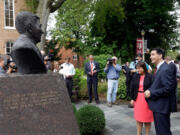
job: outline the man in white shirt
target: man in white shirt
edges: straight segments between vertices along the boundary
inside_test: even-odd
[[[65,60],[65,64],[64,62],[60,67],[59,73],[63,75],[65,80],[68,91],[70,98],[72,97],[72,93],[73,79],[73,75],[75,75],[75,70],[74,65],[70,63],[70,59],[68,56]]]

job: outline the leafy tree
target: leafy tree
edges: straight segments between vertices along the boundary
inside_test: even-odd
[[[38,9],[39,0],[25,0],[26,3],[28,7],[31,12],[36,13],[37,7]]]
[[[58,11],[58,16],[57,14],[56,21],[57,19],[56,27],[52,32],[52,34],[55,39],[55,40],[59,41],[61,45],[66,46],[64,47],[73,49],[73,51],[77,53],[77,54],[79,58],[79,55],[84,53],[87,45],[85,42],[89,36],[87,35],[90,33],[89,26],[89,22],[91,19],[92,14],[91,13],[91,8],[93,1],[91,0],[66,0],[62,6]]]
[[[46,44],[44,47],[46,54],[48,54],[51,58],[52,61],[59,61],[61,58],[61,54],[59,54],[59,52],[61,48],[61,46],[59,46],[58,42],[55,40],[51,40],[47,43]]]
[[[52,13],[59,9],[64,2],[66,0],[25,0],[25,1],[27,5],[31,10],[32,12],[37,14],[40,18],[41,23],[42,25],[42,29],[44,33],[41,38],[41,42],[39,46],[41,48],[39,49],[44,49],[44,46],[46,41],[45,37],[46,39],[46,34],[47,24],[50,13]]]
[[[92,37],[98,42],[95,42],[96,47],[94,51],[95,54],[102,53],[107,53],[113,55],[114,53],[118,54],[119,49],[117,45],[117,39],[119,38],[118,35],[119,31],[118,31],[120,26],[116,24],[118,24],[122,23],[122,22],[125,18],[124,9],[122,6],[122,1],[120,0],[110,0],[112,1],[104,0],[99,0],[96,5],[95,10],[95,15],[94,19],[91,24],[92,28],[91,31]]]
[[[170,11],[174,11],[174,4],[177,0],[130,0],[122,1],[124,0],[99,0],[96,5],[94,21],[91,24],[92,28],[91,32],[93,38],[101,38],[101,42],[96,43],[97,52],[103,48],[109,49],[113,47],[112,53],[116,55],[121,57],[124,62],[131,57],[132,59],[135,53],[136,43],[136,38],[141,37],[141,30],[145,30],[146,34],[145,35],[145,39],[148,39],[149,47],[151,48],[159,46],[166,49],[170,48],[172,44],[174,44],[177,40],[178,35],[175,30],[177,28],[176,15],[170,13]],[[120,7],[118,8],[115,7]]]
[[[179,54],[179,52],[177,51],[169,50],[168,49],[167,54],[166,56],[170,56],[173,60],[177,60],[176,59]]]

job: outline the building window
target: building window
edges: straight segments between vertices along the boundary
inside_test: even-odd
[[[73,55],[73,60],[77,60],[77,55]]]
[[[13,42],[9,41],[7,42],[6,43],[6,49],[5,47],[6,51],[5,49],[6,52],[4,52],[8,55],[10,55],[12,50],[13,44]]]
[[[14,0],[4,0],[4,4],[5,8],[4,7],[5,11],[5,28],[14,28]]]

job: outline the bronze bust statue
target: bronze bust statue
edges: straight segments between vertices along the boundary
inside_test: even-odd
[[[18,73],[25,74],[34,74],[45,73],[47,72],[46,68],[44,64],[43,58],[39,50],[36,45],[39,41],[40,43],[41,36],[43,33],[41,29],[40,20],[41,19],[37,16],[29,12],[21,12],[17,15],[16,20],[16,22],[15,23],[17,31],[21,34],[20,35],[16,41],[13,46],[11,55],[13,60],[16,64],[18,71]]]

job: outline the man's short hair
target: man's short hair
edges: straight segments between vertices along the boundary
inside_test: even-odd
[[[32,27],[37,21],[37,20],[41,19],[39,17],[29,12],[25,11],[23,12],[18,13],[18,15],[16,17],[15,25],[18,32],[21,34],[28,32],[29,29],[32,29],[28,27]]]
[[[91,55],[90,53],[89,57],[93,57],[92,53]]]
[[[166,56],[166,58],[164,58],[168,61],[171,61],[172,60],[170,56]]]
[[[114,56],[111,58],[116,60],[119,59],[115,56]]]
[[[69,60],[69,62],[71,58],[70,57],[66,57],[65,60]]]
[[[150,51],[156,51],[158,53],[156,54],[162,55],[162,59],[164,59],[165,55],[165,53],[164,49],[160,48],[155,48]]]

